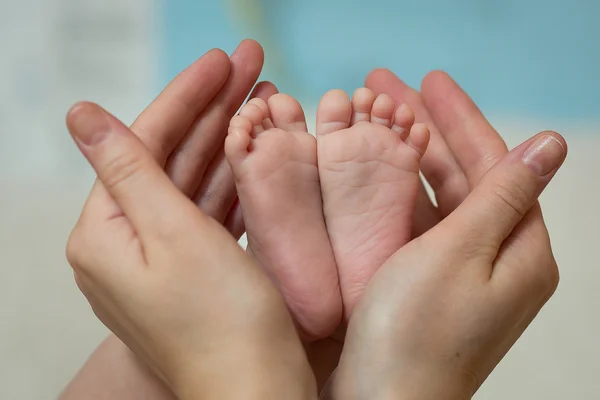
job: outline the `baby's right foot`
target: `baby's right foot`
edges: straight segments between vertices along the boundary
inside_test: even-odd
[[[376,96],[368,88],[357,89],[352,102],[344,92],[337,90],[327,93],[320,102],[317,117],[318,160],[326,222],[337,263],[346,319],[374,273],[390,256],[411,239],[412,223],[416,199],[420,183],[419,172],[420,162],[429,142],[429,130],[424,124],[414,124],[414,112],[406,105],[397,108],[391,97],[384,95]]]
[[[276,282],[304,335],[313,340],[328,336],[339,324],[342,312],[342,306],[335,260],[324,221],[317,163],[316,139],[308,133],[303,111],[297,100],[279,93],[269,99],[268,104],[259,99],[252,99],[231,122],[229,133],[225,145],[225,152],[234,174],[239,198],[247,230],[248,250]]]

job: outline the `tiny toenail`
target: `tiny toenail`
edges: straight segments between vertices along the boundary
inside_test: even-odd
[[[406,130],[400,126],[398,125],[393,125],[391,129],[395,132],[399,134],[403,134]]]

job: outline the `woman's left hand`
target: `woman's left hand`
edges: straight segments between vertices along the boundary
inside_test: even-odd
[[[253,263],[223,226],[199,210],[197,206],[174,185],[144,144],[123,124],[94,104],[80,103],[70,111],[67,122],[76,143],[97,172],[101,186],[115,203],[115,212],[107,214],[84,212],[68,244],[67,254],[79,286],[88,299],[96,315],[167,383],[179,398],[254,398],[311,398],[316,392],[305,354],[283,300],[266,275]]]

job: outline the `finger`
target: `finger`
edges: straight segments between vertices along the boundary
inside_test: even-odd
[[[135,133],[162,165],[169,155],[192,125],[200,112],[209,104],[226,82],[230,69],[230,63],[228,55],[221,50],[215,49],[207,53],[178,75],[148,107],[140,115],[132,125],[130,129]]]
[[[95,170],[104,187],[122,210],[142,239],[147,234],[159,232],[173,223],[175,212],[187,208],[185,198],[172,184],[152,155],[139,139],[125,126],[114,117],[98,106],[91,103],[81,103],[74,106],[69,112],[67,118],[67,125],[77,145]]]
[[[425,123],[431,131],[431,139],[427,150],[421,162],[421,168],[425,177],[434,191],[441,213],[445,216],[457,207],[468,193],[468,185],[464,174],[444,140],[435,122],[431,117],[427,108],[419,92],[408,86],[390,71],[386,69],[376,69],[367,76],[365,86],[373,90],[375,94],[387,93],[395,100],[396,104],[406,103],[414,110],[416,117],[416,122]]]
[[[432,118],[459,164],[467,178],[470,188],[474,187],[485,173],[506,154],[507,148],[504,142],[471,99],[445,72],[436,71],[427,75],[423,82],[421,90],[424,103],[431,114]]]
[[[140,115],[132,125],[131,129],[141,140],[162,166],[165,162],[168,156],[189,129],[198,115],[217,94],[227,79],[230,69],[229,56],[220,50],[216,49],[208,52],[176,77],[163,91]],[[96,182],[85,205],[83,215],[104,220],[109,219],[120,214],[121,210],[114,202],[101,184]],[[90,210],[94,212],[85,212]]]
[[[236,200],[229,214],[226,218],[224,223],[224,227],[229,231],[236,240],[239,240],[245,231],[245,229],[242,211],[239,201]]]
[[[542,132],[512,151],[483,177],[480,183],[455,212],[447,218],[449,226],[461,227],[465,230],[460,237],[469,237],[482,248],[496,249],[493,254],[494,259],[501,245],[527,212],[537,203],[537,198],[552,178],[566,157],[566,143],[561,136],[553,132]]]
[[[257,84],[253,90],[249,97],[250,99],[255,98],[261,98],[266,102],[273,95],[278,93],[278,90],[274,84],[270,82],[266,81],[262,81]]]
[[[207,170],[202,183],[193,197],[194,203],[204,212],[220,223],[224,222],[225,218],[235,201],[237,194],[232,172],[230,167],[225,158],[223,149],[221,149]]]
[[[251,40],[247,40],[242,42],[231,56],[231,70],[227,81],[220,92],[199,116],[167,161],[166,170],[168,174],[177,187],[188,196],[192,197],[201,183],[205,173],[218,150],[222,147],[230,120],[241,105],[254,85],[262,69],[264,58],[263,50],[257,42]]]
[[[193,197],[193,201],[207,214],[219,222],[223,222],[227,216],[236,199],[237,195],[232,172],[228,163],[225,157],[223,149],[221,148],[211,163],[198,189]],[[250,98],[260,98],[266,101],[270,97],[278,92],[276,86],[269,82],[260,82],[251,93]]]

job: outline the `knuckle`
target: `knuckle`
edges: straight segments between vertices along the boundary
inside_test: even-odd
[[[540,257],[539,258],[539,264],[535,270],[534,277],[537,285],[536,285],[542,295],[548,300],[554,293],[558,287],[560,280],[560,275],[558,266],[553,256],[551,255],[545,255]]]
[[[68,239],[66,247],[66,257],[69,264],[77,276],[79,274],[87,276],[93,273],[94,258],[99,249],[95,248],[97,243],[97,238],[93,237],[93,230],[82,224],[78,223],[73,230]]]
[[[134,123],[131,129],[135,134],[144,144],[153,155],[158,162],[162,165],[164,165],[171,150],[172,145],[171,141],[159,140],[148,132],[148,127],[142,125],[138,118]]]
[[[85,241],[81,239],[83,233],[80,225],[76,225],[69,237],[67,241],[66,250],[66,257],[68,262],[74,270],[77,270],[81,264],[81,255],[84,251],[84,245]]]
[[[85,281],[80,274],[75,271],[74,272],[74,279],[77,286],[81,293],[82,293],[87,296],[87,286],[85,285]]]
[[[478,260],[488,260],[492,255],[497,254],[498,250],[498,246],[495,240],[483,240],[480,238],[486,238],[486,236],[482,234],[478,234],[471,239],[465,242],[461,248],[461,253],[465,260],[469,261]]]
[[[123,153],[115,157],[106,164],[104,168],[104,176],[102,180],[103,184],[110,190],[121,185],[125,182],[131,182],[131,181],[139,178],[144,170],[143,165],[144,159],[138,155],[127,153]]]
[[[516,180],[497,180],[494,185],[494,189],[491,193],[489,199],[493,206],[501,212],[507,214],[515,214],[522,218],[531,206],[531,191],[523,184]]]
[[[530,237],[522,239],[527,244],[528,254],[520,256],[516,261],[520,264],[525,265],[529,265],[527,276],[528,285],[532,291],[542,297],[547,301],[554,293],[558,287],[560,280],[560,275],[559,268],[550,246],[549,240],[530,240],[535,238]]]
[[[536,263],[534,270],[534,278],[538,283],[541,292],[549,297],[556,291],[560,281],[560,275],[559,268],[553,253],[549,237],[547,231],[543,231],[543,234],[534,235],[532,234],[529,238],[530,248],[535,257],[534,260]]]

